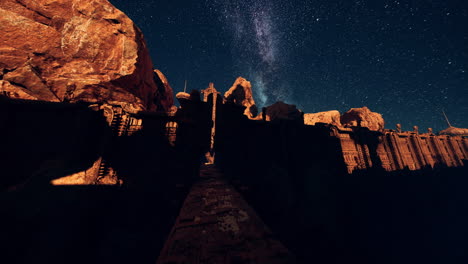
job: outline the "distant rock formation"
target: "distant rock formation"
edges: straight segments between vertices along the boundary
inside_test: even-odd
[[[196,103],[194,102],[198,103],[202,102],[200,97],[201,95],[199,91],[195,89],[191,91],[190,94],[185,92],[180,92],[176,94],[176,97],[179,102],[181,107],[183,108],[187,103],[192,104],[189,102]]]
[[[155,81],[152,62],[141,32],[129,18],[106,0],[83,1],[79,0],[1,0],[0,5],[0,76],[0,92],[4,92],[13,98],[33,99],[57,102],[75,102],[82,101],[123,105],[128,112],[143,110],[166,110],[173,100],[168,94],[170,90],[167,81],[162,81],[164,87],[159,87]],[[160,80],[165,80],[160,75],[156,72]],[[157,109],[157,105],[163,108]]]
[[[383,131],[384,127],[384,120],[381,114],[374,112],[370,111],[370,109],[365,106],[361,108],[352,108],[341,116],[340,121],[343,126],[351,126],[366,127],[374,131]]]
[[[301,110],[297,109],[295,105],[286,104],[286,103],[279,101],[270,106],[266,107],[266,121],[285,120],[294,120],[299,122],[303,122],[303,113]],[[263,112],[261,115],[262,115],[263,118]]]
[[[457,127],[450,126],[450,127],[446,129],[439,132],[439,135],[459,136],[468,136],[468,129],[464,128],[455,128]]]
[[[185,92],[179,92],[176,94],[176,98],[179,99],[184,99],[189,100],[190,98],[190,94]]]
[[[255,104],[252,93],[252,88],[251,83],[244,78],[238,77],[230,89],[226,92],[224,96],[227,102],[231,102],[232,103],[243,106],[246,108],[244,112],[245,115],[250,118],[254,118],[258,114],[258,110]]]
[[[338,127],[341,127],[340,116],[341,118],[339,111],[335,110],[331,110],[333,111],[329,111],[314,113],[310,113],[304,114],[304,124],[307,125],[314,125],[317,123],[325,123],[334,125]]]

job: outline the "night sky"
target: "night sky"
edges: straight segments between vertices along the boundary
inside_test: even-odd
[[[382,114],[386,122],[386,128],[394,128],[396,123],[401,123],[404,130],[412,130],[412,125],[418,125],[421,132],[432,126],[436,131],[447,127],[441,112],[444,108],[453,126],[468,128],[468,18],[468,0],[426,1],[403,1],[300,0],[290,1],[268,0],[212,0],[186,1],[110,0],[113,4],[128,15],[143,31],[149,47],[155,68],[159,69],[166,75],[176,93],[183,90],[184,80],[188,80],[188,90],[206,88],[209,82],[213,82],[219,91],[225,92],[239,75],[251,81],[256,102],[260,107],[269,105],[279,100],[296,105],[306,113],[332,110],[336,109],[343,113],[352,107],[368,106],[371,110]]]

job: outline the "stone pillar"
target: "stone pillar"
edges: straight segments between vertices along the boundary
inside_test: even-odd
[[[425,158],[421,144],[420,137],[417,131],[418,131],[417,127],[416,126],[415,132],[416,133],[409,138],[409,139],[411,142],[413,147],[414,157],[416,160],[414,161],[417,161],[419,169],[420,169],[428,165],[428,163]]]
[[[457,140],[458,137],[447,137],[446,144],[448,145],[449,149],[452,153],[453,160],[456,166],[463,166],[463,161],[464,156],[462,152],[459,147]]]
[[[402,133],[401,124],[396,124],[396,130],[398,133]]]
[[[393,147],[393,155],[395,159],[396,163],[395,166],[397,170],[402,170],[406,166],[404,162],[400,148],[399,143],[397,139],[398,135],[395,133],[391,133],[389,136],[391,144]]]
[[[211,83],[213,82],[209,83],[209,87],[204,90],[202,90],[203,96],[203,101],[208,103],[211,105],[212,109],[211,114],[212,126],[211,131],[210,148],[209,153],[206,153],[206,157],[208,161],[208,163],[213,164],[214,162],[214,148],[216,129],[216,125],[217,103],[219,94],[215,87],[213,83]],[[210,101],[210,95],[212,96]]]
[[[458,138],[457,143],[458,143],[461,150],[464,155],[464,159],[468,160],[468,146],[466,144],[468,141],[466,138],[460,137],[462,138]]]
[[[452,166],[452,164],[444,145],[441,141],[441,136],[435,136],[431,138],[434,148],[440,158],[439,162],[447,166]]]
[[[425,135],[423,136],[418,137],[418,141],[422,151],[426,165],[426,166],[430,165],[428,166],[434,167],[435,162],[433,158],[431,149],[429,145],[428,139],[431,137]]]
[[[388,160],[388,164],[389,168],[388,171],[392,171],[397,170],[398,166],[398,162],[396,159],[392,150],[390,139],[390,133],[386,132],[382,137],[382,142],[381,144],[384,150],[386,156]],[[382,162],[384,162],[383,159]]]

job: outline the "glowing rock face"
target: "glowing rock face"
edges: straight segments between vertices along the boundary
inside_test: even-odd
[[[0,85],[0,90],[13,98],[32,99],[61,102],[75,102],[79,101],[108,103],[123,105],[128,111],[151,110],[165,110],[157,109],[157,105],[166,107],[166,103],[158,102],[160,96],[156,80],[159,76],[153,72],[153,66],[142,33],[128,17],[105,0],[86,1],[76,0],[1,0],[0,5],[0,73],[0,78],[4,83]]]
[[[459,136],[468,136],[468,129],[466,128],[458,128],[451,126],[450,127],[446,129],[439,132],[440,135]]]
[[[174,99],[173,90],[164,74],[159,70],[155,69],[154,72],[155,73],[154,78],[156,84],[158,88],[158,100],[155,101],[158,110],[161,109],[167,112],[171,110],[171,108],[174,104]]]
[[[246,107],[244,114],[250,118],[257,116],[258,110],[255,104],[252,93],[252,88],[251,83],[244,78],[238,77],[232,86],[225,94],[226,101],[239,105]]]
[[[341,124],[344,126],[355,126],[366,127],[374,131],[383,131],[384,127],[384,120],[381,114],[372,111],[368,108],[364,106],[365,107],[359,108],[352,108],[341,116]]]
[[[340,117],[340,113],[336,110],[332,110],[332,111],[321,112],[317,113],[308,113],[304,115],[304,124],[309,125],[314,125],[317,123],[325,123],[334,125],[338,127],[341,127]]]

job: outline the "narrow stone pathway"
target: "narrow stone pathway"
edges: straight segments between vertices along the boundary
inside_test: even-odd
[[[213,264],[270,263],[295,263],[293,255],[278,241],[274,238],[271,232],[259,218],[254,211],[234,188],[224,180],[221,174],[214,165],[206,165],[201,168],[199,181],[193,186],[186,199],[174,226],[166,242],[158,260],[157,264],[180,264],[185,263],[196,264],[200,263]]]

